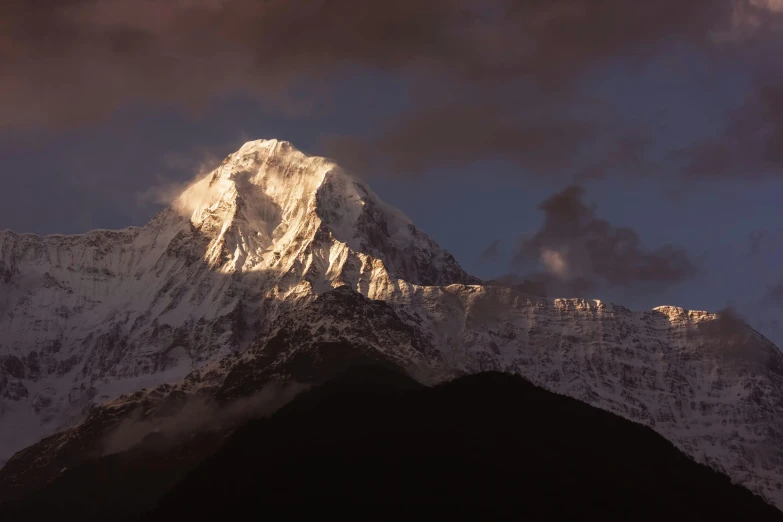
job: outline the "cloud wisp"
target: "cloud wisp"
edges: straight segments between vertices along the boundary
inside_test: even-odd
[[[102,454],[106,455],[125,451],[144,443],[150,436],[154,436],[156,445],[172,445],[196,433],[215,431],[226,431],[236,427],[252,419],[269,416],[310,386],[292,382],[283,385],[277,384],[270,384],[250,396],[237,398],[226,403],[219,403],[211,396],[200,394],[188,395],[174,411],[157,412],[146,416],[139,410],[127,418],[105,435],[101,442]]]

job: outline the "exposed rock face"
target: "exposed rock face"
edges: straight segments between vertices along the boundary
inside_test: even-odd
[[[29,236],[0,231],[0,457],[7,456],[89,413],[84,423],[46,439],[17,455],[0,473],[0,486],[22,483],[31,468],[39,481],[91,444],[128,412],[178,394],[209,393],[223,400],[250,394],[271,379],[318,381],[355,359],[379,361],[403,368],[427,383],[486,369],[515,372],[551,390],[569,395],[654,428],[691,456],[729,474],[734,479],[783,507],[783,353],[756,332],[717,315],[668,307],[638,312],[592,300],[536,298],[507,288],[483,286],[406,218],[328,160],[305,156],[287,143],[273,141],[249,142],[144,227],[115,231],[96,231],[80,236]]]

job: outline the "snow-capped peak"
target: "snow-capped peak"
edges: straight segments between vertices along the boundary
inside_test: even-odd
[[[262,270],[280,266],[282,258],[298,255],[307,244],[327,238],[353,252],[370,256],[381,262],[392,277],[414,283],[431,284],[476,281],[463,272],[449,254],[443,251],[428,237],[419,231],[402,212],[384,203],[367,186],[329,159],[304,154],[288,142],[275,140],[250,141],[232,154],[215,170],[186,189],[172,206],[190,220],[194,227],[211,240],[205,259],[213,266],[228,271]]]
[[[184,212],[197,225],[204,221],[209,214],[217,212],[220,203],[232,204],[237,198],[263,199],[271,207],[290,211],[306,202],[323,181],[326,172],[338,168],[335,164],[323,158],[310,157],[299,151],[289,143],[275,140],[259,140],[246,143],[236,152],[228,156],[219,167],[186,189],[174,202],[175,208]],[[282,211],[267,217],[280,221]]]

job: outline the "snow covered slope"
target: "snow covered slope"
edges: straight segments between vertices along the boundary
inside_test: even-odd
[[[99,230],[82,235],[41,237],[0,231],[0,462],[16,451],[78,417],[92,404],[149,386],[179,380],[197,366],[243,348],[288,301],[307,300],[335,286],[347,283],[368,295],[387,296],[410,284],[434,285],[478,281],[464,273],[454,260],[398,211],[385,205],[367,188],[326,159],[307,157],[285,141],[252,141],[227,158],[218,169],[186,190],[175,202],[144,227],[113,231]]]
[[[408,220],[329,160],[304,155],[284,141],[250,141],[144,227],[115,231],[96,231],[80,236],[34,236],[0,232],[0,459],[91,412],[85,423],[41,442],[16,456],[0,474],[0,484],[21,480],[25,469],[57,462],[57,456],[80,446],[79,441],[110,424],[130,408],[176,392],[206,389],[226,398],[251,393],[272,377],[311,380],[352,358],[369,357],[407,368],[420,379],[430,381],[488,369],[518,372],[536,383],[653,427],[699,461],[708,463],[783,507],[783,355],[775,346],[747,326],[726,317],[668,307],[642,312],[582,299],[541,300],[509,289],[482,285]]]

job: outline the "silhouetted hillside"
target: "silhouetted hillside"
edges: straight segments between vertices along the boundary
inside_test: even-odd
[[[436,519],[470,514],[478,520],[512,514],[527,520],[579,519],[624,520],[783,520],[781,513],[725,477],[694,462],[653,431],[580,402],[541,389],[518,377],[493,372],[467,377],[428,390],[402,376],[380,369],[362,369],[305,393],[269,419],[251,422],[229,438],[224,446],[167,495],[152,519],[217,520],[231,513],[268,512],[285,505],[290,516],[294,509],[368,520],[436,515]]]
[[[36,520],[57,515],[69,519],[131,519],[148,508],[173,484],[179,481],[146,520],[279,520],[310,516],[365,520],[452,519],[490,520],[507,517],[519,520],[783,520],[781,512],[724,476],[694,462],[654,431],[580,402],[539,388],[518,377],[494,372],[470,376],[430,389],[397,372],[376,366],[351,369],[341,377],[302,394],[269,418],[252,421],[223,440],[215,434],[196,436],[176,448],[155,448],[154,441],[148,441],[145,449],[90,461],[64,473],[45,489],[0,511],[2,520]]]

